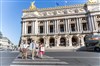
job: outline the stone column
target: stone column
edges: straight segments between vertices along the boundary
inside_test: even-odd
[[[43,35],[45,32],[45,22],[43,20]]]
[[[93,29],[92,31],[95,31],[95,26],[93,18],[94,19],[93,17],[95,16],[91,16],[90,19],[91,17],[91,21]]]
[[[94,26],[96,31],[98,31],[98,25],[96,21],[96,16],[93,16],[93,20]]]
[[[66,34],[65,36],[66,40],[66,46],[69,46],[69,38]]]
[[[48,23],[48,34],[50,34],[50,25]],[[50,23],[50,21],[47,22]]]
[[[59,26],[58,28],[59,24],[59,20],[58,19],[56,25],[57,23],[57,27],[56,32],[59,33]]]
[[[34,22],[34,23],[35,28],[34,26],[35,35],[39,34],[38,33],[38,21],[37,18]]]
[[[60,37],[59,36],[55,36],[55,43],[57,47],[59,46],[60,42]]]
[[[81,36],[81,42],[80,46],[85,46],[84,37],[85,36]]]
[[[57,21],[55,19],[54,25],[55,23],[55,27],[54,30],[55,28],[55,33],[57,33]]]
[[[47,37],[45,36],[43,36],[44,42],[45,47],[47,47]]]
[[[79,33],[80,24],[79,23],[79,18],[76,18],[76,28]]]
[[[49,39],[46,39],[46,46],[48,49],[49,45]]]
[[[66,33],[68,32],[68,21],[69,20],[65,19],[65,23]]]
[[[34,34],[36,34],[36,22],[35,21],[33,22],[34,26]]]
[[[48,49],[49,45],[49,37],[47,36],[43,36],[45,48],[46,46]]]
[[[44,29],[46,35],[47,32],[47,21],[45,21],[44,24]]]
[[[64,19],[64,31],[66,34],[66,19]]]
[[[25,29],[24,26],[25,28],[25,23],[23,21],[22,24],[22,35],[26,34],[25,33]]]
[[[33,34],[37,35],[39,33],[38,30],[38,20],[37,18],[34,22],[34,31],[35,33]]]
[[[60,37],[57,37],[57,46],[59,46],[60,42]]]
[[[82,19],[78,18],[79,22],[79,27],[80,25],[79,30],[81,33],[83,31],[82,27],[83,29],[82,25],[81,20]],[[87,27],[86,26],[86,28],[87,28]]]
[[[93,29],[91,18],[90,14],[89,16],[88,14],[88,26],[90,31],[94,30]]]
[[[72,46],[72,35],[68,36],[69,38],[69,46]]]
[[[34,24],[34,20],[32,23],[32,34],[34,34],[35,33],[34,28],[35,30]]]
[[[48,22],[49,22],[48,20],[46,25],[47,25],[46,29],[47,27],[47,35],[48,33]]]
[[[53,19],[53,35],[55,32],[55,21]]]
[[[26,21],[24,24],[24,34],[27,34],[27,30]]]
[[[68,18],[67,23],[68,33],[71,32],[71,28],[70,25],[69,20]]]

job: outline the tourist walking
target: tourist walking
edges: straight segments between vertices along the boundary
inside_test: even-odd
[[[20,50],[22,54],[22,59],[27,59],[27,53],[28,47],[29,45],[24,41],[20,46]]]
[[[28,47],[30,46],[25,42],[24,42],[22,51],[25,59],[27,59]]]
[[[35,45],[36,43],[35,55],[37,58],[39,54],[39,44],[37,40],[36,42]]]
[[[29,50],[30,48],[32,55],[32,60],[34,60],[35,52],[36,47],[35,44],[34,40],[33,39],[31,43],[30,44]]]
[[[40,57],[42,60],[45,50],[45,48],[42,42],[41,44],[40,42],[39,47],[39,51]]]

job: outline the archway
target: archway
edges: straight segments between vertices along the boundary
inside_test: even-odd
[[[55,46],[55,40],[52,36],[52,38],[50,38],[49,43],[50,48],[51,47]]]
[[[45,39],[41,38],[40,37],[39,42],[44,44],[44,40]]]
[[[79,44],[78,37],[77,36],[73,36],[72,39],[72,46],[78,46]]]
[[[27,43],[30,44],[32,40],[31,38],[27,38]]]
[[[61,37],[60,40],[60,46],[66,46],[66,41],[65,37]]]

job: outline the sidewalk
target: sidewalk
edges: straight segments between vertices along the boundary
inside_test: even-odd
[[[46,52],[76,52],[77,49],[79,49],[79,47],[51,47],[53,48],[48,47],[47,49],[46,47]]]

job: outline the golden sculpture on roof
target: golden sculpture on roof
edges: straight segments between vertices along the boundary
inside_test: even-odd
[[[96,0],[88,0],[88,3],[96,3]]]
[[[35,1],[33,2],[32,2],[30,7],[28,8],[31,10],[35,10],[36,8],[35,4],[34,6]]]

